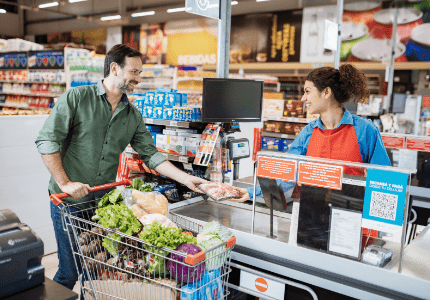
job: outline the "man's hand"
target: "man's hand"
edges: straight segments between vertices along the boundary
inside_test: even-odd
[[[240,195],[240,198],[238,199],[234,199],[234,198],[229,200],[229,201],[236,202],[244,202],[251,199],[248,192],[246,188],[235,188],[239,191]]]
[[[192,190],[199,193],[203,193],[196,185],[207,183],[207,181],[198,177],[188,175],[180,182]]]
[[[91,188],[88,184],[84,184],[79,182],[73,182],[69,181],[69,182],[63,185],[59,186],[62,191],[70,195],[75,199],[77,199],[85,197],[90,192]]]

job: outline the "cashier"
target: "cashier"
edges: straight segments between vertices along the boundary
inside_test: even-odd
[[[345,63],[338,70],[331,67],[324,67],[316,69],[308,74],[304,86],[304,94],[301,101],[305,102],[309,114],[320,114],[319,118],[309,123],[299,134],[291,145],[288,154],[302,155],[353,162],[391,166],[391,164],[378,129],[370,120],[350,114],[343,106],[346,102],[353,100],[355,104],[364,102],[369,95],[369,91],[367,87],[367,80],[364,74],[353,66]],[[253,188],[240,189],[241,197],[235,202],[242,202],[252,198]],[[284,190],[291,189],[291,184],[281,181],[281,185],[285,186]],[[257,196],[262,196],[261,189],[257,186]]]
[[[64,192],[72,196],[63,200],[66,204],[79,204],[92,199],[101,197],[107,191],[92,193],[90,187],[115,181],[120,155],[129,143],[148,167],[183,184],[196,192],[201,191],[195,186],[206,181],[182,172],[166,160],[164,156],[157,151],[150,133],[146,127],[142,117],[136,107],[130,104],[127,95],[133,93],[134,87],[141,81],[140,76],[142,68],[141,53],[125,45],[117,44],[107,53],[104,65],[104,78],[95,85],[83,86],[70,89],[59,98],[49,117],[44,124],[36,141],[37,147],[51,175],[48,189],[51,194]],[[60,209],[51,203],[51,213],[58,249],[59,268],[54,278],[55,281],[73,290],[78,277],[71,248],[67,234],[63,229]]]

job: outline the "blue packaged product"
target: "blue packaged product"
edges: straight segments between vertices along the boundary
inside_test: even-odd
[[[172,112],[173,110],[172,119],[173,120],[174,120],[178,121],[179,115],[179,107],[175,106],[174,105]]]
[[[182,286],[181,296],[180,300],[199,300],[199,293],[194,285],[187,285],[183,287]]]
[[[205,271],[205,272],[200,280],[201,281],[194,284],[198,287],[205,286],[199,290],[199,300],[211,300],[220,299],[224,296],[222,284],[220,277],[220,273],[219,269],[216,269],[212,271]]]
[[[183,121],[185,120],[184,109],[183,107],[179,107],[178,110],[178,121]]]
[[[154,114],[153,113],[154,111],[154,107],[152,105],[148,105],[144,108],[146,111],[146,118],[154,118]]]
[[[155,92],[146,92],[146,104],[151,105],[153,105],[154,104]]]
[[[143,118],[148,118],[147,113],[146,105],[144,105],[144,106],[141,113]]]
[[[182,107],[181,106],[181,97],[182,97],[180,93],[175,93],[175,101],[174,106]]]
[[[166,93],[164,101],[164,105],[162,106],[167,107],[171,107],[175,106],[175,93]]]
[[[163,117],[163,108],[160,106],[154,106],[153,111],[153,118],[156,119],[162,119]]]
[[[181,93],[181,105],[182,107],[187,106],[187,94],[185,93]]]
[[[169,89],[161,88],[157,88],[156,91],[156,93],[173,93],[178,91],[175,89]]]
[[[156,93],[154,98],[153,105],[156,106],[162,106],[164,101],[165,95],[165,93]]]
[[[185,113],[184,120],[187,122],[192,122],[192,118],[193,110],[192,108],[186,108],[188,107],[184,108],[184,115]]]
[[[166,120],[173,120],[173,108],[169,107],[164,107],[163,110],[163,119]]]
[[[291,139],[281,139],[280,143],[279,144],[279,151],[286,152],[288,151],[290,146],[293,142],[293,140]]]

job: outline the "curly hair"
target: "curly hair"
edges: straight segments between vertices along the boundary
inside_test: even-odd
[[[330,87],[334,95],[335,100],[340,104],[345,103],[352,99],[356,104],[365,102],[370,93],[367,84],[367,79],[363,73],[353,66],[349,64],[345,64],[340,66],[339,70],[331,67],[323,67],[315,69],[308,74],[306,78],[307,81],[311,81],[320,93],[327,87]]]

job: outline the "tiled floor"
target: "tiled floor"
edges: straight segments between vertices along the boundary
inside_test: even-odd
[[[45,255],[42,259],[42,264],[45,268],[45,276],[50,279],[52,280],[54,277],[57,271],[58,267],[58,259],[57,254],[56,252],[51,254]],[[79,294],[80,294],[80,284],[78,280],[73,290],[75,292]]]

